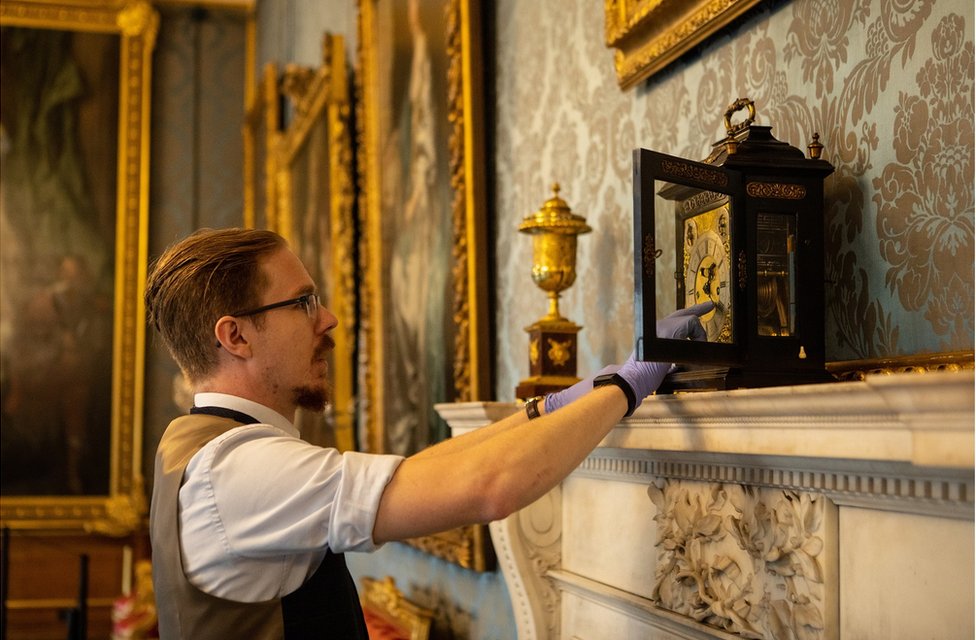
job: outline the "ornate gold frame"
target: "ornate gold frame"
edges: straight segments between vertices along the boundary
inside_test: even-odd
[[[453,319],[459,329],[452,356],[454,401],[486,400],[490,398],[487,319],[487,245],[485,211],[481,25],[481,0],[445,0],[449,142],[450,176],[453,227],[452,276],[454,292]],[[371,452],[384,452],[384,392],[378,372],[384,369],[383,263],[382,231],[384,222],[380,196],[382,167],[379,159],[378,48],[393,46],[388,35],[378,34],[376,7],[379,0],[358,0],[359,42],[357,84],[357,131],[360,153],[360,215],[363,238],[360,247],[365,283],[362,307],[365,370],[363,376],[365,429],[362,447]],[[490,540],[483,525],[410,541],[417,547],[468,568],[485,570],[491,567]]]
[[[960,351],[929,354],[919,354],[886,358],[828,362],[826,365],[827,371],[840,381],[864,380],[868,375],[891,375],[899,373],[923,373],[935,371],[961,371],[974,369],[974,351]]]
[[[297,158],[308,143],[311,130],[318,124],[324,123],[327,134],[327,175],[311,177],[328,183],[328,211],[321,212],[329,218],[332,289],[324,292],[330,309],[340,320],[332,334],[335,340],[334,367],[331,376],[337,447],[341,450],[353,450],[356,416],[354,390],[355,386],[356,310],[355,254],[356,240],[354,162],[350,124],[351,104],[343,36],[324,34],[322,64],[316,69],[289,65],[284,68],[282,91],[291,100],[294,115],[287,128],[279,135],[271,135],[272,148],[269,159],[273,181],[269,181],[269,201],[274,205],[268,221],[269,228],[278,232],[296,247],[299,239],[294,227],[296,214],[293,191]],[[277,118],[277,107],[270,104],[271,97],[277,100],[272,66],[265,66],[265,109],[269,131],[273,131],[272,117]]]
[[[629,89],[666,67],[692,48],[757,4],[760,0],[695,0],[683,2],[664,0],[605,0],[605,40],[607,46],[616,49],[614,60],[620,88]]]
[[[394,579],[390,575],[380,580],[368,577],[361,578],[362,588],[361,603],[365,613],[374,613],[385,622],[396,627],[398,632],[410,640],[428,640],[434,612],[409,601],[396,586]]]
[[[270,62],[264,65],[259,81],[255,82],[252,73],[247,74],[244,122],[242,126],[244,178],[244,203],[243,218],[244,226],[250,228],[268,228],[275,215],[275,167],[272,151],[281,135],[279,129],[280,109],[277,66]]]
[[[0,25],[120,35],[118,154],[113,340],[112,412],[109,496],[70,497],[66,496],[4,497],[0,500],[0,525],[16,529],[51,530],[77,530],[122,536],[138,529],[146,512],[146,500],[141,472],[145,327],[143,298],[147,259],[151,57],[159,25],[159,16],[148,0],[50,1],[4,0],[0,2]]]

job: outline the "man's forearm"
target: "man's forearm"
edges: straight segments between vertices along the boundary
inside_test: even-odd
[[[522,508],[542,496],[575,469],[621,419],[629,408],[625,394],[616,385],[596,389],[563,408],[542,417],[519,429],[510,429],[485,443],[485,449],[479,452],[494,463],[501,494],[510,493],[513,511]]]
[[[517,411],[503,419],[484,427],[479,428],[457,436],[453,436],[426,448],[410,457],[417,458],[422,458],[459,452],[467,448],[481,443],[508,430],[525,424],[528,420],[526,412],[520,407]],[[544,407],[540,401],[539,406],[540,414],[544,414]]]
[[[464,525],[500,519],[538,499],[575,469],[627,412],[628,404],[624,391],[615,386],[606,386],[595,390],[562,409],[529,422],[523,412],[460,438],[453,445],[448,440],[425,454],[413,456],[402,463],[385,490],[374,527],[374,540],[379,543],[433,533]]]

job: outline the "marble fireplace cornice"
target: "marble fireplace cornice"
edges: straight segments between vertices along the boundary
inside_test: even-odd
[[[863,381],[800,386],[654,396],[646,400],[633,416],[622,421],[600,444],[599,449],[648,450],[693,453],[873,461],[945,468],[972,469],[974,462],[974,371],[899,374],[869,377]],[[519,404],[499,402],[469,402],[437,405],[437,409],[456,434],[489,424],[515,411]]]

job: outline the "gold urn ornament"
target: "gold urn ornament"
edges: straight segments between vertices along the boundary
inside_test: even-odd
[[[519,231],[532,235],[533,246],[532,279],[539,288],[547,292],[549,304],[547,314],[525,329],[529,334],[529,363],[530,377],[520,382],[516,389],[516,397],[523,399],[562,389],[578,381],[576,374],[577,334],[582,328],[561,315],[558,305],[560,294],[574,283],[576,276],[576,258],[577,236],[591,231],[584,217],[573,213],[568,205],[559,195],[560,187],[558,183],[552,186],[553,196],[537,211],[525,217],[519,226]]]

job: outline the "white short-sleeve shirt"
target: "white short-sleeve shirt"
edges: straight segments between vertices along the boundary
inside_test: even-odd
[[[298,430],[279,413],[246,399],[219,393],[202,393],[194,396],[197,407],[219,406],[252,416],[259,423],[234,428],[206,444],[188,463],[179,495],[180,525],[184,570],[190,583],[210,595],[242,602],[258,602],[287,595],[297,589],[318,567],[327,550],[335,552],[376,550],[372,532],[381,496],[403,457],[346,452],[319,447],[300,440]]]

